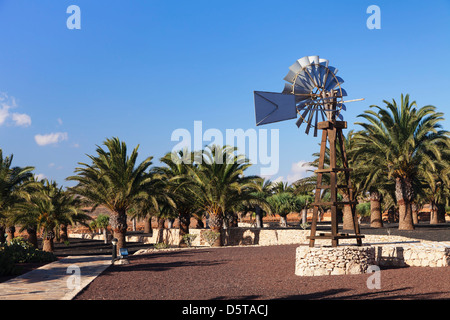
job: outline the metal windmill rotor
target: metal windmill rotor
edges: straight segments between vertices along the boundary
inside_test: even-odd
[[[340,85],[345,81],[335,74],[339,70],[329,65],[329,60],[319,58],[319,56],[305,56],[297,61],[289,67],[289,71],[284,79],[286,82],[282,93],[276,93],[255,91],[255,100],[256,122],[259,125],[291,119],[299,117],[296,123],[299,128],[302,123],[306,123],[306,128],[305,133],[309,134],[311,128],[314,128],[314,136],[317,136],[317,124],[320,116],[322,121],[334,121],[336,117],[342,120],[341,110],[347,110],[343,102],[357,101],[363,99],[344,101],[343,97],[347,96],[347,92]]]

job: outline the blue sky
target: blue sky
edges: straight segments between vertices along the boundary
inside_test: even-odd
[[[450,2],[442,0],[424,1],[275,1],[162,1],[142,0],[130,1],[0,0],[0,135],[0,147],[5,155],[14,154],[14,165],[35,165],[35,172],[66,186],[71,185],[63,179],[72,174],[78,162],[84,162],[106,138],[116,136],[125,141],[130,149],[140,143],[140,159],[150,155],[157,159],[177,145],[170,137],[174,129],[183,128],[193,131],[195,120],[202,121],[203,131],[213,127],[225,133],[225,129],[279,129],[279,171],[272,179],[292,180],[305,174],[294,164],[312,159],[312,153],[317,152],[319,139],[298,130],[294,120],[260,127],[255,126],[253,90],[281,92],[288,67],[296,60],[307,55],[318,55],[329,60],[338,70],[350,99],[365,98],[363,102],[348,103],[344,117],[350,129],[359,129],[354,124],[356,117],[373,104],[382,105],[382,99],[400,99],[400,93],[409,93],[419,106],[432,104],[445,114],[444,128],[450,129],[450,109],[448,94],[450,86]],[[367,7],[374,4],[381,8],[381,30],[371,30],[366,27]],[[66,8],[77,4],[81,10],[81,30],[68,30]],[[251,173],[260,173],[256,165]]]

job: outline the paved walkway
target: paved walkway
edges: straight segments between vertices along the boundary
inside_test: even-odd
[[[111,263],[111,255],[96,255],[94,256],[70,256],[45,265],[39,268],[0,284],[0,300],[70,300],[108,267]]]

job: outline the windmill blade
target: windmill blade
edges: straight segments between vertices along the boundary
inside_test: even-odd
[[[327,67],[328,67],[329,61],[329,60],[321,58],[319,60],[319,64],[324,66]]]
[[[342,97],[347,96],[347,93],[345,89],[341,88],[341,91]]]
[[[317,127],[318,121],[318,117],[319,109],[316,111],[315,118],[314,133],[314,137],[317,137],[317,133],[318,129]]]
[[[318,66],[319,62],[319,56],[315,55],[317,56],[308,56],[309,61],[311,65],[315,65],[317,64]]]
[[[315,112],[317,112],[317,108],[313,108],[315,109],[312,109],[309,115],[307,122],[307,126],[305,132],[307,134],[309,134],[309,131],[311,127],[312,118],[313,118]]]
[[[328,66],[327,69],[324,70],[324,75],[322,76],[321,83],[321,87],[324,88],[325,88],[326,84],[333,78],[337,71],[337,69],[331,66]]]
[[[312,90],[317,87],[316,75],[315,66],[316,65],[311,65],[303,69],[301,73],[299,73],[299,78],[300,76],[303,78],[300,78],[304,81],[308,82],[309,85],[311,90]]]
[[[314,83],[311,78],[308,74],[306,68],[304,69],[302,69],[298,74],[295,80],[295,84],[300,87],[302,87],[309,91],[312,91],[315,87]]]
[[[312,99],[308,97],[309,98],[297,104],[297,108],[298,108],[302,109],[311,105],[314,104],[314,100],[312,100]]]
[[[325,83],[327,76],[327,74],[329,71],[327,67],[329,61],[325,59],[319,59],[319,64],[317,67],[319,71],[318,74],[319,75],[318,84],[319,87],[323,87]]]
[[[292,94],[292,85],[288,83],[285,83],[284,90],[283,88],[282,94]]]
[[[297,121],[296,124],[298,128],[299,128],[302,123],[303,123],[306,118],[307,114],[312,110],[309,108],[307,108],[300,117]]]
[[[328,68],[335,76],[337,74],[338,70],[338,69],[332,66],[328,66]]]
[[[296,76],[296,73],[290,70],[286,76],[285,75],[284,80],[292,84],[292,82],[293,84]]]
[[[289,70],[290,70],[295,73],[297,73],[301,71],[302,67],[298,61],[294,62],[289,68]]]
[[[301,67],[302,68],[306,67],[310,65],[310,61],[308,56],[304,56],[306,57],[303,57],[297,60],[298,63]]]
[[[294,86],[294,92],[292,92],[293,88],[293,86],[291,84],[287,83],[285,83],[284,90],[283,88],[282,94],[294,94],[295,96],[295,102],[297,103],[299,102],[310,98],[310,91],[309,91],[305,88],[295,85]]]
[[[345,105],[343,104],[341,104],[341,109],[345,111],[347,110]]]
[[[338,116],[337,117],[342,121],[343,119],[343,117],[341,113],[340,113],[336,115]]]
[[[326,84],[325,89],[325,90],[329,91],[333,89],[340,84],[344,83],[344,80],[341,78],[337,76],[335,77],[334,77]]]

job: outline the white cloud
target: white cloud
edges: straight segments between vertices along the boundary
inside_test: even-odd
[[[273,180],[270,181],[275,182],[286,182],[289,184],[291,184],[295,182],[300,179],[310,176],[314,173],[309,170],[314,170],[318,169],[309,165],[308,166],[309,162],[301,160],[300,161],[292,163],[290,172],[288,173],[286,177],[282,176],[279,176]],[[267,180],[268,179],[272,178],[270,176],[266,176]]]
[[[31,125],[31,117],[24,113],[10,113],[10,109],[16,108],[17,104],[15,98],[11,96],[8,96],[5,92],[0,92],[0,125],[10,122],[8,121],[10,118],[15,126],[21,126],[25,127]]]
[[[13,113],[12,115],[12,119],[15,123],[16,126],[21,126],[26,127],[30,125],[31,125],[31,118],[29,115],[25,114]]]
[[[0,103],[0,125],[2,125],[6,120],[9,116],[9,110],[10,106]]]
[[[42,135],[39,134],[34,136],[36,143],[40,146],[44,146],[50,144],[55,144],[68,139],[68,135],[67,132],[55,132],[57,133],[53,133]]]
[[[60,126],[61,124],[62,126],[63,122],[61,118],[57,118],[57,121]]]
[[[309,170],[314,170],[318,169],[309,165],[309,162],[301,160],[292,164],[290,173],[287,176],[287,181],[288,183],[292,183],[298,180],[312,175],[313,173]]]
[[[39,174],[35,174],[34,177],[37,181],[39,181],[47,178],[44,174],[40,173]]]

